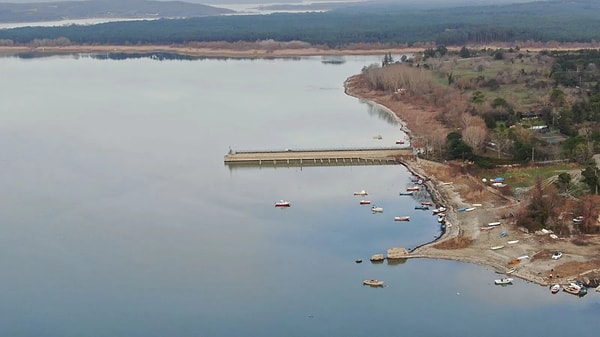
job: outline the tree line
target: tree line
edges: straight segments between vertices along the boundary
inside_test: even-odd
[[[412,9],[392,5],[388,7],[369,10],[359,6],[339,9],[322,13],[281,13],[265,15],[217,16],[182,19],[165,19],[141,21],[112,22],[88,26],[28,27],[0,30],[0,39],[17,44],[26,44],[38,39],[52,39],[65,38],[76,44],[159,44],[188,43],[192,41],[224,41],[228,42],[265,40],[290,41],[301,41],[316,45],[324,45],[335,48],[354,43],[411,44],[426,41],[447,45],[459,45],[470,43],[510,42],[532,40],[536,41],[589,42],[600,40],[600,30],[584,28],[600,26],[600,16],[590,14],[600,12],[600,3],[588,0],[570,1],[567,7],[562,1],[546,1],[498,6],[476,6],[456,8],[445,8],[432,10]]]

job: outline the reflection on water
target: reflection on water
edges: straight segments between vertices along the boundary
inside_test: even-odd
[[[360,101],[368,106],[368,111],[369,115],[377,117],[389,124],[395,126],[399,125],[398,117],[390,110],[382,106],[369,101],[361,100]]]

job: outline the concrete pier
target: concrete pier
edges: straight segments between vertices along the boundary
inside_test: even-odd
[[[243,151],[231,152],[224,157],[224,163],[229,166],[235,165],[246,166],[337,166],[360,165],[392,165],[400,163],[401,158],[413,158],[413,152],[411,148],[376,148],[352,149],[299,150],[265,151]]]

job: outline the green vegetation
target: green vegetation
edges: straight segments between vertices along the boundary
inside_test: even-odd
[[[38,27],[19,28],[0,31],[0,40],[21,44],[30,43],[36,40],[66,38],[74,44],[181,44],[196,41],[225,41],[229,42],[266,40],[287,41],[301,41],[317,45],[326,45],[330,47],[343,47],[357,43],[374,43],[390,45],[410,45],[423,42],[436,42],[439,46],[464,45],[468,43],[485,44],[497,42],[533,41],[588,42],[600,39],[600,3],[592,0],[575,0],[567,4],[562,1],[537,1],[528,3],[493,6],[472,6],[456,8],[424,9],[408,8],[400,4],[381,6],[359,4],[327,12],[317,13],[225,16],[196,17],[187,19],[165,19],[145,21],[116,22],[90,26]],[[502,54],[495,54],[496,58],[507,58]],[[463,50],[463,57],[467,56]]]
[[[545,181],[552,177],[575,170],[579,170],[583,167],[580,165],[569,163],[561,163],[561,164],[538,166],[529,166],[503,171],[497,171],[498,175],[500,175],[510,182],[512,188],[527,188],[535,185],[536,180],[540,179]]]

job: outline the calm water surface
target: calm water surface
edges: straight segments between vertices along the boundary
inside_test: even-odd
[[[343,81],[367,64],[380,62],[378,57],[351,57],[342,65],[323,64],[319,57],[294,60],[201,60],[197,61],[103,60],[82,56],[33,59],[0,58],[0,110],[0,271],[0,336],[418,336],[503,336],[512,331],[524,336],[592,335],[598,330],[599,297],[594,291],[583,298],[562,294],[552,296],[546,288],[518,280],[510,287],[493,286],[497,274],[483,267],[448,261],[414,260],[395,265],[368,263],[369,256],[395,246],[411,248],[441,235],[432,213],[413,210],[418,200],[397,195],[409,184],[409,174],[403,166],[229,168],[222,163],[227,150],[388,146],[405,137],[396,121],[387,114],[343,93]],[[372,214],[352,192],[367,189],[371,201],[384,208],[384,214]],[[388,286],[378,289],[361,286],[363,278],[383,279]],[[273,204],[283,198],[293,202],[290,209],[276,209]],[[393,216],[411,215],[411,222],[393,222]],[[368,261],[356,265],[357,257]]]

